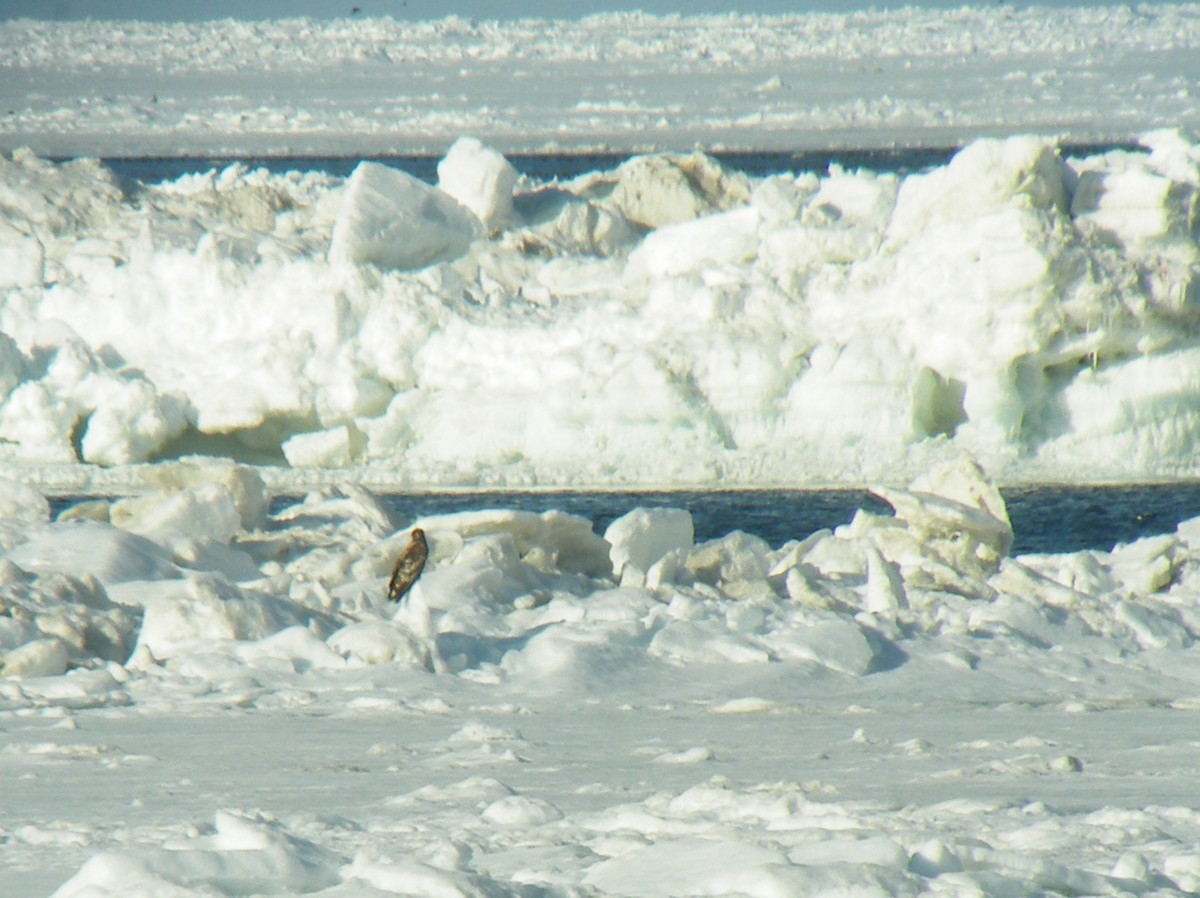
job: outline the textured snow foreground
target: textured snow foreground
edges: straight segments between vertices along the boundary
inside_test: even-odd
[[[209,462],[157,466],[155,493],[77,506],[52,524],[44,497],[14,482],[1,489],[0,632],[5,679],[0,679],[0,893],[27,896],[407,896],[1168,895],[1200,890],[1200,815],[1190,803],[1197,774],[1195,712],[1200,705],[1200,520],[1112,551],[1009,558],[1012,534],[1002,498],[973,461],[932,469],[906,489],[880,488],[896,516],[857,515],[844,526],[773,547],[739,531],[697,546],[686,511],[635,509],[596,536],[589,521],[558,512],[477,511],[397,523],[361,488],[318,494],[268,517],[264,487],[254,470]],[[414,524],[430,535],[430,565],[399,607],[382,599],[391,562]]]
[[[0,162],[0,455],[15,465],[38,465],[46,487],[129,481],[135,474],[96,470],[191,454],[215,454],[275,465],[274,480],[318,478],[302,471],[363,465],[358,477],[377,484],[749,484],[878,480],[901,484],[932,461],[969,450],[1001,481],[1112,479],[1194,475],[1200,435],[1200,147],[1175,131],[1145,135],[1145,149],[1065,159],[1053,143],[1031,137],[976,141],[934,171],[905,177],[856,170],[750,179],[701,154],[643,156],[565,184],[530,184],[501,155],[471,139],[457,141],[440,164],[438,188],[376,163],[362,163],[349,178],[230,169],[153,185],[121,182],[95,160],[53,164],[21,151]]]

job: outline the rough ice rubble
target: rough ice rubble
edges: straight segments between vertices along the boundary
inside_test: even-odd
[[[1037,649],[1079,640],[1128,651],[1191,646],[1200,625],[1190,599],[1195,559],[1194,521],[1171,534],[1101,552],[1010,558],[1012,534],[1002,498],[974,462],[963,461],[922,475],[907,489],[879,488],[896,515],[859,514],[834,532],[820,531],[775,548],[741,531],[694,545],[689,514],[679,509],[633,509],[598,536],[585,518],[558,512],[475,511],[424,518],[399,527],[367,492],[352,487],[310,497],[270,518],[264,516],[262,481],[247,468],[191,462],[154,469],[156,493],[81,506],[54,523],[26,488],[33,510],[5,529],[3,647],[7,674],[51,676],[114,665],[142,676],[226,677],[226,670],[285,662],[296,669],[347,670],[390,661],[490,682],[554,677],[567,685],[617,656],[630,665],[799,662],[858,676],[903,663],[904,654],[930,643],[969,660],[989,651],[979,639],[1001,633]],[[383,601],[384,584],[410,526],[422,526],[431,544],[428,569],[399,608]]]
[[[443,162],[445,192],[371,163],[348,179],[230,169],[159,185],[122,185],[93,161],[53,165],[22,153],[2,161],[7,285],[0,310],[0,440],[10,463],[118,465],[195,452],[294,466],[366,465],[376,481],[520,483],[903,481],[935,458],[968,448],[1001,480],[1133,478],[1193,472],[1197,417],[1197,148],[1177,133],[1147,135],[1146,150],[1063,160],[1052,145],[1033,137],[977,141],[940,169],[904,177],[854,170],[750,180],[698,155],[638,157],[616,170],[554,185],[513,184],[503,158],[472,141],[459,142]],[[401,220],[424,235],[412,243]]]

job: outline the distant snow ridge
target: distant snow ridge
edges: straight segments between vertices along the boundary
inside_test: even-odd
[[[198,452],[303,469],[360,466],[379,483],[622,483],[902,482],[932,460],[970,450],[998,479],[1127,479],[1195,473],[1200,427],[1200,146],[1172,131],[1145,136],[1143,150],[1064,160],[1052,143],[1029,137],[976,141],[939,169],[905,177],[859,170],[750,179],[701,154],[648,156],[559,185],[518,180],[504,157],[472,139],[457,142],[439,168],[440,189],[368,162],[347,179],[230,168],[159,185],[122,184],[94,160],[51,164],[22,151],[0,162],[0,456],[12,464],[119,466]]]

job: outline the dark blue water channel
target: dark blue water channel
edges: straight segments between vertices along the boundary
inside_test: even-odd
[[[176,179],[184,175],[201,173],[238,163],[253,169],[264,168],[276,174],[290,171],[321,172],[337,177],[347,177],[360,161],[375,161],[400,169],[428,183],[436,183],[439,157],[426,155],[382,155],[345,157],[168,157],[107,159],[104,163],[120,177],[150,183]],[[812,171],[825,172],[831,164],[882,171],[906,172],[944,164],[953,153],[954,149],[886,149],[795,153],[783,152],[717,152],[712,154],[724,167],[759,176],[788,172]],[[582,153],[578,154],[514,154],[507,157],[519,172],[537,181],[567,180],[591,172],[612,170],[631,157],[629,153]]]
[[[292,171],[323,172],[336,177],[347,177],[361,160],[377,161],[399,169],[429,183],[436,182],[439,156],[394,154],[371,156],[255,156],[110,158],[104,162],[119,177],[147,184],[241,164],[253,169],[264,168],[276,174]],[[781,173],[824,172],[834,165],[850,170],[861,169],[905,175],[945,164],[959,148],[926,148],[831,149],[796,152],[716,151],[711,153],[724,167],[758,177]],[[631,153],[511,154],[507,157],[519,172],[537,181],[565,180],[590,172],[612,170],[631,157]],[[1133,149],[1134,144],[1064,144],[1059,148],[1063,156],[1087,156],[1115,149]]]
[[[555,509],[587,517],[601,535],[614,519],[637,507],[677,507],[692,512],[697,541],[713,539],[739,529],[761,537],[775,548],[792,539],[801,539],[818,530],[849,523],[858,509],[889,515],[892,508],[868,491],[855,489],[820,490],[732,490],[641,492],[470,492],[387,494],[380,497],[400,528],[423,516],[481,509],[514,509],[537,512]],[[1015,533],[1013,554],[1070,552],[1091,549],[1107,551],[1117,544],[1173,531],[1180,522],[1200,516],[1200,480],[1166,484],[1115,486],[1044,486],[1002,489]],[[54,497],[51,510],[56,514],[87,497]],[[278,495],[270,503],[273,513],[301,500],[299,496]]]
[[[858,508],[890,515],[890,506],[865,490],[823,490],[659,492],[643,493],[611,492],[526,492],[393,495],[383,497],[398,525],[403,526],[423,515],[488,508],[512,508],[538,512],[557,509],[588,517],[601,534],[612,520],[636,507],[683,507],[693,515],[697,540],[713,539],[738,529],[760,536],[773,546],[849,522]],[[1014,553],[1056,553],[1087,549],[1110,550],[1115,544],[1174,530],[1178,523],[1200,515],[1200,482],[1110,487],[1083,487],[1069,486],[1008,489],[1003,491],[1015,532]],[[276,499],[277,507],[289,500]]]

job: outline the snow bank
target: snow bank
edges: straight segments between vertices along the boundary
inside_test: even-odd
[[[442,162],[438,189],[378,163],[362,163],[345,183],[320,175],[270,175],[237,167],[154,186],[119,183],[94,161],[51,164],[23,152],[0,162],[4,228],[30,237],[4,243],[20,275],[0,295],[0,455],[12,465],[118,466],[190,453],[295,467],[298,483],[313,469],[351,466],[373,482],[510,484],[904,482],[931,463],[967,449],[1000,480],[1134,480],[1194,474],[1200,423],[1196,206],[1200,198],[1200,149],[1176,132],[1147,135],[1147,149],[1072,159],[1037,137],[976,141],[942,167],[905,177],[846,170],[751,180],[700,154],[648,156],[559,185],[517,184],[504,157],[474,140],[460,140]]]

